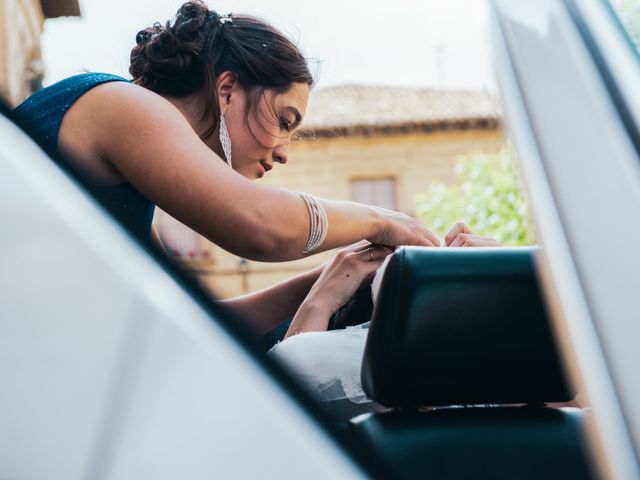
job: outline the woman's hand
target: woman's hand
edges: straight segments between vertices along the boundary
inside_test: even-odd
[[[368,240],[375,244],[395,246],[404,245],[412,245],[436,247],[441,245],[438,237],[426,228],[417,220],[403,213],[398,212],[382,208],[375,208],[380,220],[381,228],[372,236]]]
[[[461,222],[458,222],[450,229],[445,238],[445,245],[448,247],[495,247],[500,246],[496,240],[490,237],[483,237],[472,232],[467,225]]]
[[[325,266],[320,276],[299,308],[287,332],[285,338],[297,333],[312,331],[322,331],[326,330],[331,316],[350,299],[361,286],[372,279],[375,272],[392,250],[388,247],[372,244],[367,241],[361,241],[339,251]]]

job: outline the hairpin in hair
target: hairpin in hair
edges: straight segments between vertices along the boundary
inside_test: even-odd
[[[232,13],[229,13],[221,15],[214,11],[211,11],[207,17],[207,22],[211,22],[214,28],[221,26],[227,23],[233,23]]]
[[[232,13],[228,13],[219,16],[219,20],[221,24],[232,23],[233,23]]]

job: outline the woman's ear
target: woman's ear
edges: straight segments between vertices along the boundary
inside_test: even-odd
[[[216,80],[216,90],[220,107],[225,109],[230,104],[232,95],[237,87],[238,83],[236,75],[228,70],[220,74]]]

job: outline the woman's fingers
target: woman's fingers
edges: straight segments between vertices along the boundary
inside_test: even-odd
[[[342,256],[342,261],[336,257],[337,263],[330,268],[344,273],[344,278],[340,281],[344,281],[344,287],[352,281],[359,285],[359,282],[371,275],[378,269],[388,255],[392,254],[393,250],[385,246],[375,245],[370,244],[369,247],[356,252],[349,252]]]
[[[461,233],[451,242],[450,247],[494,247],[499,246],[498,242],[494,239],[489,237],[482,237],[478,235],[473,234],[469,234]]]
[[[461,222],[458,222],[451,228],[445,237],[445,245],[451,247],[496,247],[500,245],[496,240],[490,237],[484,237],[473,233],[467,225]]]
[[[447,244],[447,246],[452,247],[460,247],[464,246],[464,243],[468,240],[469,234],[459,233],[451,240]]]
[[[385,245],[381,245],[373,244],[366,240],[362,240],[347,247],[344,247],[341,251],[357,253],[361,252],[365,252],[372,249],[377,252],[381,250],[377,249],[382,249],[387,252],[384,256],[394,252],[394,247],[389,247]]]
[[[440,241],[436,235],[415,219],[404,215],[406,222],[405,226],[409,231],[409,237],[404,241],[391,243],[394,245],[411,245],[435,247],[440,246]],[[378,242],[384,244],[386,242]]]
[[[367,260],[370,262],[380,262],[384,260],[387,256],[394,252],[386,246],[372,245],[369,248],[365,249],[362,253],[366,254],[365,262]]]
[[[387,247],[381,246],[375,246],[359,253],[360,267],[363,277],[363,284],[371,281],[375,273],[383,263],[386,257],[393,253],[393,251]]]
[[[372,246],[371,242],[367,240],[362,240],[354,244],[346,248],[350,251],[357,252],[361,252],[366,250]]]
[[[391,245],[395,246],[400,245],[439,246],[440,242],[437,236],[426,228],[415,219],[405,214],[380,208],[376,209],[380,216],[382,228],[374,235],[369,239],[372,243],[386,245]]]
[[[438,247],[442,244],[440,244],[440,240],[434,233],[427,229],[423,227],[423,233],[422,231],[424,243],[423,247],[424,246]]]
[[[462,222],[458,222],[452,227],[446,235],[444,240],[446,246],[451,246],[452,242],[461,234],[468,234],[472,233],[468,226]]]
[[[358,252],[363,252],[373,247],[377,246],[377,242],[386,245],[397,245],[402,244],[428,246],[440,246],[440,241],[434,234],[414,220],[403,214],[388,211],[388,215],[399,220],[405,220],[409,223],[413,222],[412,224],[414,237],[410,239],[405,238],[402,243],[397,236],[398,232],[391,230],[379,239],[377,239],[372,243],[365,241],[354,244],[351,251]],[[495,239],[474,234],[468,226],[462,222],[457,222],[449,231],[446,235],[444,241],[444,245],[451,247],[493,247],[500,245]]]
[[[371,244],[368,240],[363,239],[347,247],[347,248],[351,248],[358,251],[364,248],[368,248]]]
[[[498,242],[494,239],[489,237],[481,237],[477,239],[476,239],[475,243],[471,246],[493,247],[497,247],[500,246]]]
[[[440,247],[440,239],[432,232],[416,220],[408,217],[413,223],[414,231],[415,234],[414,241],[410,242],[405,242],[405,244],[412,245],[435,247]]]

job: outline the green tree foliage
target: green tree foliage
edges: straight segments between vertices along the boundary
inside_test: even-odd
[[[640,46],[640,2],[637,0],[622,0],[617,8],[617,10],[626,29],[632,41],[633,41],[637,48]]]
[[[436,234],[443,237],[451,226],[460,221],[464,222],[476,233],[494,238],[502,245],[530,245],[535,243],[530,212],[521,188],[518,175],[514,166],[512,149],[508,144],[498,153],[477,153],[457,158],[455,170],[459,182],[453,185],[433,184],[424,192],[415,196],[417,216]]]

